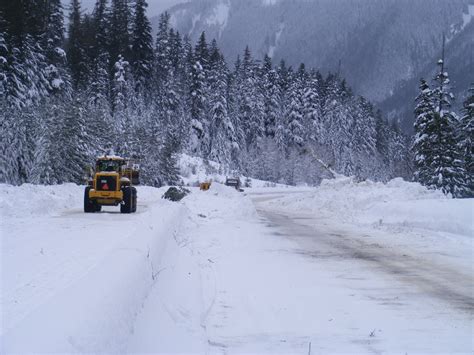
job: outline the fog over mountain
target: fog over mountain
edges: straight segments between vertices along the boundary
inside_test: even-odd
[[[177,4],[184,3],[188,0],[147,0],[148,6],[148,16],[152,17],[157,16],[164,11]],[[96,2],[96,0],[82,0],[81,5],[84,10],[88,12],[93,9]],[[70,4],[70,0],[62,0],[63,5],[67,9]]]
[[[434,69],[441,50],[442,34],[446,33],[448,39],[447,54],[448,69],[455,74],[452,79],[455,92],[467,92],[468,82],[473,80],[473,56],[459,55],[465,51],[473,52],[474,31],[471,21],[474,15],[474,0],[338,0],[195,0],[188,3],[177,5],[170,9],[173,24],[181,33],[188,34],[195,40],[203,30],[209,38],[217,38],[225,56],[232,60],[242,53],[243,48],[248,44],[256,57],[268,54],[278,61],[283,58],[294,67],[303,62],[324,72],[339,72],[357,92],[383,104],[383,108],[395,116],[408,109],[399,107],[400,103],[396,98],[404,93],[397,92],[400,86],[415,88],[420,75],[430,75],[430,68]]]

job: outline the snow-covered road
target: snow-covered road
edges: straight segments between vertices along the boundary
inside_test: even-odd
[[[450,263],[449,258],[445,258],[444,262],[433,260],[432,251],[428,251],[428,258],[424,250],[414,249],[413,246],[395,247],[391,245],[384,245],[384,241],[376,235],[370,235],[342,229],[330,229],[326,227],[321,227],[321,222],[311,214],[293,213],[286,213],[269,210],[267,206],[261,206],[258,210],[259,214],[269,222],[269,226],[277,230],[276,234],[283,235],[296,242],[300,246],[296,253],[319,260],[339,261],[351,264],[360,264],[369,269],[366,278],[375,278],[379,277],[396,282],[401,282],[405,285],[400,287],[400,293],[408,292],[425,298],[429,301],[444,301],[449,308],[456,308],[461,311],[472,312],[474,308],[474,297],[473,293],[474,277],[470,269],[460,269]],[[260,200],[268,201],[272,196]],[[258,207],[258,197],[255,201]]]
[[[472,239],[462,235],[436,235],[436,243],[426,234],[415,234],[404,229],[365,228],[360,225],[340,223],[326,214],[294,208],[294,202],[310,198],[315,189],[253,189],[245,195],[215,183],[209,192],[195,190],[179,204],[160,200],[163,190],[140,188],[140,213],[128,216],[112,213],[85,215],[80,212],[80,188],[72,186],[57,188],[28,186],[20,188],[2,187],[0,191],[3,200],[30,198],[29,205],[10,206],[2,211],[1,230],[2,279],[1,288],[2,333],[0,338],[1,352],[178,353],[216,354],[257,353],[275,354],[362,353],[473,353],[473,296]],[[34,206],[35,201],[45,207],[43,211]],[[470,229],[460,223],[456,230]],[[337,198],[337,189],[333,189],[332,199]]]
[[[128,350],[132,352],[159,352],[238,353],[307,353],[311,347],[311,353],[380,353],[384,352],[411,353],[470,353],[472,349],[473,276],[469,269],[460,269],[448,256],[436,255],[415,243],[395,244],[378,235],[334,228],[310,214],[283,212],[266,203],[280,197],[292,195],[298,191],[267,193],[261,191],[250,195],[258,213],[241,215],[241,211],[252,210],[241,206],[238,197],[220,199],[213,195],[207,206],[197,199],[190,204],[196,216],[195,225],[186,235],[163,277],[168,280],[152,292],[137,323],[136,333]]]

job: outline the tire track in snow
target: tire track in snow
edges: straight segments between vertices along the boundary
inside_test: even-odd
[[[370,270],[376,273],[381,273],[390,278],[394,278],[417,291],[418,296],[432,298],[443,301],[452,308],[472,315],[474,311],[474,304],[473,289],[474,281],[472,275],[453,269],[446,265],[440,265],[432,261],[409,255],[407,251],[398,251],[389,249],[377,244],[365,241],[356,235],[346,236],[340,233],[327,233],[321,232],[314,226],[315,220],[309,218],[302,218],[267,210],[261,208],[257,211],[263,216],[286,237],[297,240],[303,247],[299,253],[312,258],[335,258],[344,261],[352,260],[370,265]],[[321,255],[321,248],[327,252],[329,247],[330,252],[325,255]]]

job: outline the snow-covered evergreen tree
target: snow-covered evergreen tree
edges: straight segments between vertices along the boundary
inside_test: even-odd
[[[205,33],[202,33],[198,42],[195,47],[192,59],[190,86],[190,101],[191,126],[192,130],[191,134],[190,147],[191,151],[195,154],[200,155],[209,150],[209,129],[208,106],[208,87],[207,83],[209,55]]]
[[[72,79],[72,82],[75,88],[83,87],[85,85],[85,81],[87,77],[87,61],[86,50],[84,42],[84,36],[81,19],[81,8],[79,0],[71,0],[71,8],[69,18],[67,57]]]
[[[469,90],[468,96],[464,102],[462,116],[459,122],[458,135],[458,148],[463,158],[466,184],[466,190],[462,197],[467,197],[471,198],[474,197],[474,83]]]
[[[319,84],[319,80],[316,72],[313,69],[307,79],[307,82],[304,89],[303,104],[303,109],[305,128],[306,133],[305,135],[307,140],[315,141],[319,141],[318,137],[321,133],[322,129],[322,119],[320,99],[318,91]]]
[[[113,119],[117,134],[114,146],[114,151],[125,156],[132,156],[134,155],[137,142],[135,134],[136,128],[136,121],[133,116],[134,105],[133,104],[133,79],[131,75],[129,62],[124,59],[120,54],[118,60],[115,64],[114,69],[113,96],[114,100],[113,105]]]
[[[239,78],[238,82],[240,86],[238,87],[239,97],[239,111],[240,121],[245,139],[245,146],[248,153],[257,147],[259,139],[264,136],[265,129],[264,122],[264,98],[259,86],[258,75],[258,67],[254,61],[249,48],[247,47],[244,52],[243,60],[236,74]]]
[[[80,0],[72,0],[67,41],[64,35],[61,0],[13,2],[7,7],[8,13],[0,23],[0,181],[18,184],[25,182],[45,183],[82,182],[84,170],[98,154],[114,151],[141,164],[143,182],[154,185],[178,183],[176,156],[181,151],[221,162],[227,168],[265,179],[289,183],[318,183],[325,173],[317,161],[322,160],[339,172],[361,178],[387,179],[408,172],[406,138],[395,127],[391,127],[366,99],[354,96],[339,74],[325,78],[318,72],[306,70],[303,64],[296,73],[282,61],[275,69],[269,56],[264,57],[262,62],[254,59],[248,46],[232,70],[228,67],[215,40],[209,45],[204,32],[194,46],[186,35],[183,39],[170,25],[170,16],[166,13],[160,17],[155,49],[151,48],[150,24],[145,13],[146,1],[110,0],[97,0],[91,15],[80,10]],[[467,155],[470,121],[464,115],[462,122],[457,120],[455,144],[465,157],[460,160],[464,166],[472,165]],[[436,92],[432,99],[444,96]],[[67,57],[62,49],[65,44]]]
[[[151,26],[146,14],[146,10],[147,4],[146,0],[137,0],[135,4],[135,9],[132,34],[131,39],[132,52],[131,57],[131,64],[136,86],[135,91],[139,94],[144,95],[150,93],[150,80],[152,72],[153,62],[153,52],[152,43]]]
[[[420,93],[416,100],[417,104],[415,110],[416,119],[414,124],[415,134],[414,141],[412,149],[414,153],[414,168],[415,166],[414,179],[424,185],[429,182],[433,173],[431,169],[433,161],[432,152],[432,148],[435,143],[436,142],[432,141],[433,137],[430,133],[434,130],[433,123],[434,123],[435,105],[433,93],[426,81],[422,79],[420,86]]]
[[[262,92],[264,99],[264,117],[265,137],[275,137],[277,124],[281,121],[282,111],[281,105],[282,97],[281,89],[278,84],[278,75],[273,67],[271,58],[267,55],[265,55],[260,72],[261,72],[261,78]]]
[[[235,131],[228,112],[227,95],[227,86],[228,70],[224,59],[218,50],[214,41],[211,56],[212,65],[209,74],[209,116],[210,120],[209,131],[209,151],[207,155],[210,159],[225,164],[230,164],[232,154],[232,150],[236,148],[235,144],[236,142]]]
[[[128,0],[112,0],[110,11],[110,21],[108,34],[109,38],[109,54],[112,61],[116,61],[120,54],[126,61],[130,61],[131,51],[130,44],[131,46],[131,10]]]
[[[288,90],[287,99],[287,103],[285,113],[286,139],[286,148],[295,148],[303,146],[305,131],[304,126],[305,110],[304,103],[305,87],[307,78],[307,74],[303,65],[301,65],[297,73],[296,73]]]
[[[456,129],[458,125],[458,119],[455,113],[451,111],[453,97],[449,90],[449,75],[444,69],[444,63],[442,59],[438,63],[439,71],[435,79],[435,87],[431,90],[423,80],[421,86],[421,94],[418,99],[418,104],[416,109],[417,119],[415,126],[416,134],[414,146],[415,158],[415,178],[427,187],[440,190],[455,197],[459,197],[466,193],[466,175],[456,139]]]

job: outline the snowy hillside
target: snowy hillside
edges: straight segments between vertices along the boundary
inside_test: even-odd
[[[468,28],[473,4],[471,0],[395,0],[381,1],[343,0],[335,2],[331,0],[315,1],[295,0],[266,1],[244,0],[197,0],[178,5],[171,9],[173,23],[181,33],[189,34],[195,39],[205,30],[209,38],[216,38],[229,60],[234,61],[247,43],[258,58],[269,53],[276,61],[283,59],[295,67],[302,63],[326,71],[339,71],[358,92],[376,101],[389,97],[402,81],[419,77],[426,66],[436,60],[441,50],[441,35],[444,31],[452,39],[462,35]],[[450,69],[460,65],[464,74],[468,73],[469,66],[453,59]],[[460,81],[459,92],[464,91],[468,88]]]
[[[455,99],[454,106],[457,108],[461,107],[468,94],[466,90],[472,83],[474,79],[473,75],[469,74],[474,66],[474,57],[465,54],[468,53],[474,53],[474,21],[467,20],[473,18],[464,13],[465,24],[447,44],[446,49],[446,62],[449,69],[451,80],[453,84],[452,89]],[[412,98],[416,96],[421,77],[429,79],[435,78],[436,74],[434,64],[438,58],[434,58],[425,65],[418,74],[409,80],[401,82],[397,88],[392,92],[394,93],[379,104],[380,108],[392,119],[399,119],[405,131],[410,132],[413,130],[413,111]],[[469,6],[469,14],[474,13],[474,4]]]

